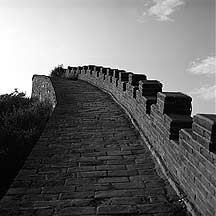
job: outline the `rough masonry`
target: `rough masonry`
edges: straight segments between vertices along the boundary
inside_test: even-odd
[[[71,67],[66,70],[65,79],[73,74],[78,74],[80,80],[84,80],[108,92],[115,98],[117,102],[123,106],[134,119],[139,128],[139,130],[148,141],[149,147],[154,155],[155,154],[166,171],[168,177],[175,188],[176,182],[180,192],[182,189],[187,203],[187,199],[190,204],[189,208],[193,208],[203,215],[216,216],[216,114],[198,114],[191,118],[191,102],[192,98],[179,92],[163,92],[161,83],[156,80],[148,80],[146,75],[133,73],[120,70],[91,65],[80,67]]]
[[[184,210],[172,188],[159,172],[150,152],[132,123],[120,106],[107,94],[95,87],[83,81],[74,81],[57,78],[50,79],[44,76],[35,76],[33,80],[34,86],[38,91],[33,91],[35,96],[39,94],[50,99],[55,106],[57,99],[57,105],[43,133],[24,164],[7,193],[0,202],[0,215],[26,216],[31,215],[46,216],[53,215],[57,216],[76,215],[117,215],[152,215],[156,216],[185,214]],[[52,84],[53,88],[46,88]]]
[[[185,214],[179,202],[184,201],[194,214],[208,216],[216,216],[216,115],[210,114],[198,114],[191,118],[191,97],[179,92],[163,92],[161,83],[156,80],[148,80],[146,75],[129,73],[125,71],[90,65],[79,67],[68,67],[61,79],[53,79],[43,76],[34,76],[32,85],[36,87],[33,95],[43,100],[48,98],[55,108],[57,100],[57,105],[45,130],[7,194],[0,203],[1,211],[7,215],[12,211],[20,215],[107,215],[176,215],[180,213]],[[168,180],[181,196],[177,197],[167,182]],[[78,77],[78,81],[66,80]],[[165,174],[167,181],[162,176],[160,170]],[[108,92],[112,97],[102,92],[101,90]],[[124,110],[113,101],[115,100]],[[129,115],[134,124],[128,119]],[[95,86],[88,85],[86,81],[90,83]],[[158,163],[161,168],[157,169]]]

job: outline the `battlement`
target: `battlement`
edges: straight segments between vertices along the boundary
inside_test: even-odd
[[[216,197],[216,115],[206,114],[197,114],[192,119],[191,114],[192,107],[191,104],[192,98],[180,92],[162,92],[162,84],[156,80],[148,80],[146,75],[129,73],[121,70],[106,68],[91,65],[89,66],[68,68],[65,74],[65,78],[69,78],[76,73],[80,79],[88,82],[110,93],[116,99],[118,103],[122,105],[136,122],[140,130],[150,143],[150,148],[158,155],[162,162],[168,170],[171,176],[180,186],[190,201],[203,215],[215,215]]]
[[[216,212],[216,119],[216,115],[208,114],[197,114],[192,119],[191,115],[192,105],[191,107],[192,98],[180,92],[163,92],[161,83],[157,80],[148,80],[146,75],[135,74],[121,70],[100,67],[100,66],[89,65],[81,67],[68,67],[63,78],[79,77],[78,79],[86,81],[109,93],[126,111],[135,123],[152,153],[156,156],[157,160],[162,167],[168,178],[174,187],[178,186],[178,188],[190,203],[203,215],[215,216]],[[33,92],[32,96],[38,97],[41,99],[50,99],[54,107],[56,105],[55,92],[49,78],[42,76],[35,76],[33,79]]]

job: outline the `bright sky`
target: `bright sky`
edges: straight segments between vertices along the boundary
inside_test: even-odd
[[[0,0],[0,60],[1,64],[0,93],[10,93],[15,88],[25,92],[30,96],[31,90],[31,79],[33,74],[43,74],[48,75],[52,68],[60,64],[74,66],[92,64],[121,69],[131,72],[145,74],[150,79],[158,79],[164,84],[163,91],[180,91],[193,97],[193,113],[216,113],[216,107],[215,24],[215,0]]]

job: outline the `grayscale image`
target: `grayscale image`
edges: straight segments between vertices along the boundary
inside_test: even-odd
[[[0,86],[0,216],[162,216],[216,216],[216,99],[215,0],[0,0],[0,55],[1,59]]]

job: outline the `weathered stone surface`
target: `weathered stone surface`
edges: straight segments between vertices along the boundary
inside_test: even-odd
[[[182,188],[178,191],[183,191],[185,199],[191,203],[189,209],[193,209],[203,215],[215,216],[216,212],[216,156],[216,114],[199,114],[194,116],[193,119],[190,117],[192,108],[191,104],[192,98],[180,92],[161,92],[162,88],[161,83],[155,80],[143,80],[138,74],[128,73],[118,70],[114,70],[114,76],[107,74],[105,80],[99,78],[103,75],[100,72],[97,77],[91,76],[91,71],[89,74],[79,73],[79,79],[86,81],[110,93],[115,99],[131,116],[142,134],[149,140],[148,145],[154,155],[158,155],[157,159],[170,174],[172,182],[178,188]],[[123,155],[121,160],[111,160],[106,163],[114,165],[120,164],[129,165],[135,160],[137,164],[145,164],[148,153],[139,155],[146,159],[139,158],[137,153],[130,155]],[[139,175],[149,176],[145,179],[149,179],[153,176],[148,173],[151,171],[144,168],[138,170]],[[133,145],[128,142],[126,146],[122,146],[121,149],[132,150]],[[158,215],[162,213],[154,213]]]
[[[52,105],[54,110],[57,102],[55,92],[53,88],[52,83],[50,81],[49,77],[45,76],[42,76],[34,75],[32,79],[32,98],[37,98],[41,101],[49,101]]]
[[[75,81],[59,79],[51,79],[56,93],[58,103],[43,133],[11,187],[6,195],[0,202],[0,215],[52,215],[56,216],[73,215],[138,215],[147,214],[158,215],[166,213],[171,214],[174,212],[170,204],[171,200],[167,192],[167,188],[172,191],[171,187],[159,176],[155,170],[155,165],[149,151],[127,116],[117,104],[106,94],[96,88],[82,81]]]

